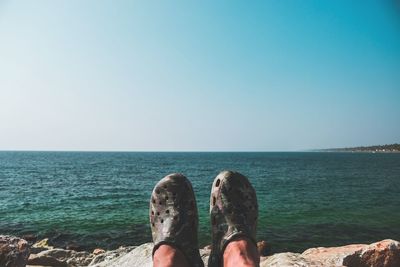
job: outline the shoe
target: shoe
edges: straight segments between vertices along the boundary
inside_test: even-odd
[[[211,191],[210,204],[210,210],[212,234],[212,248],[208,263],[208,267],[218,267],[223,266],[223,254],[226,247],[230,241],[241,238],[245,238],[249,240],[257,247],[256,238],[256,233],[258,213],[258,207],[256,193],[249,181],[245,176],[237,172],[227,171],[223,171],[214,180]]]
[[[203,267],[204,265],[199,253],[197,233],[198,225],[198,215],[195,197],[191,184],[187,178],[181,174],[170,174],[159,181],[156,185],[152,193],[149,212],[152,235],[154,246],[152,254],[153,256],[158,247],[164,244],[169,245],[178,249],[184,254],[190,266]]]

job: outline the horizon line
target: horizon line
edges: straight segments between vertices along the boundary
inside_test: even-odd
[[[287,152],[315,152],[319,149],[291,150],[28,150],[23,149],[19,150],[4,150],[0,149],[0,152],[86,152],[90,153],[91,152],[116,153],[120,152],[131,153],[263,153],[268,152],[272,153]]]

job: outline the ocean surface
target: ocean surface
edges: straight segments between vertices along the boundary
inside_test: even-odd
[[[150,194],[157,181],[169,173],[180,172],[189,178],[195,190],[200,217],[199,238],[201,247],[211,242],[209,214],[209,197],[212,181],[220,171],[228,169],[238,171],[248,176],[256,190],[259,203],[258,239],[263,239],[271,244],[273,251],[295,251],[300,252],[309,247],[341,245],[351,243],[368,243],[387,238],[400,240],[400,154],[344,153],[195,153],[54,152],[0,152],[0,234],[12,234],[16,235],[35,234],[40,238],[49,237],[51,242],[61,247],[70,244],[76,244],[88,250],[97,247],[112,249],[124,245],[138,245],[151,240],[148,213]]]

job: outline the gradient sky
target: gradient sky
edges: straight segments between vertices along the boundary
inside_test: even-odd
[[[107,150],[140,151],[279,151],[380,144],[400,142],[400,8],[390,1],[129,1],[8,1],[0,0],[0,150]]]

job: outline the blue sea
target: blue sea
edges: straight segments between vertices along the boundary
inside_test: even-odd
[[[287,153],[222,153],[88,152],[0,152],[0,233],[17,235],[34,234],[41,238],[48,237],[51,243],[61,247],[76,243],[87,251],[96,247],[111,249],[124,245],[136,245],[151,241],[148,213],[150,194],[157,181],[169,173],[180,172],[189,178],[195,191],[199,212],[199,231],[200,247],[210,243],[209,196],[213,179],[222,170],[236,170],[246,175],[255,187],[259,203],[258,239],[266,240],[275,252],[284,251],[300,252],[309,247],[341,245],[351,243],[368,243],[387,238],[400,240],[400,154],[291,152]]]

